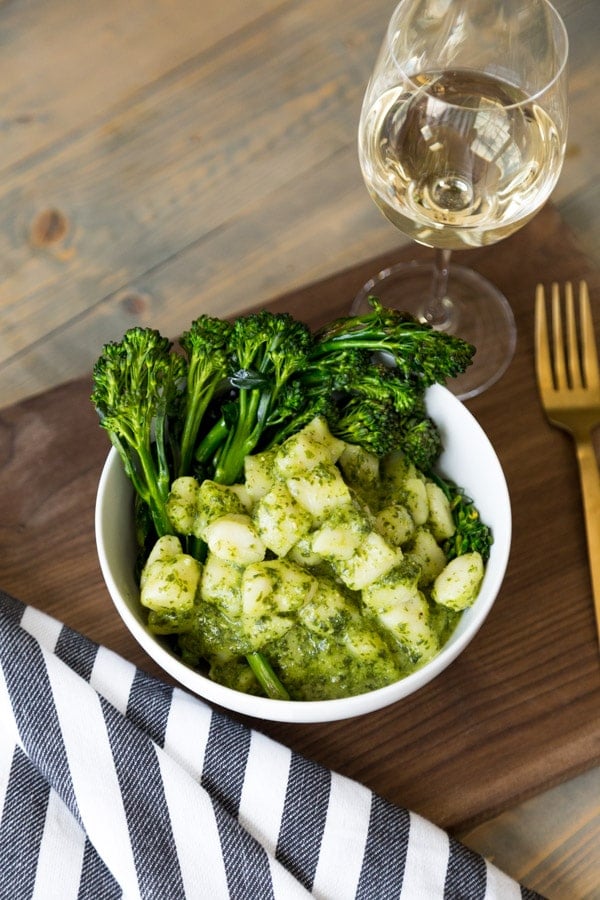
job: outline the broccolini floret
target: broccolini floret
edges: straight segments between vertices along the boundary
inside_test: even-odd
[[[344,406],[342,413],[331,426],[332,433],[343,440],[350,444],[357,444],[378,456],[383,456],[396,448],[398,431],[401,424],[401,418],[391,403],[384,401],[359,397],[351,397]]]
[[[188,362],[187,379],[182,412],[182,421],[177,472],[178,476],[191,474],[194,453],[201,425],[208,407],[218,389],[223,383],[229,373],[228,348],[232,330],[231,322],[203,315],[193,321],[189,330],[183,333],[179,340]]]
[[[101,426],[108,432],[111,441],[119,453],[126,472],[139,496],[149,507],[157,534],[161,536],[171,532],[165,506],[172,478],[172,450],[169,418],[175,413],[181,397],[181,389],[185,376],[186,364],[181,357],[171,352],[171,342],[154,329],[135,327],[126,332],[121,340],[106,345],[93,370],[94,391],[91,398],[99,417]]]
[[[433,329],[429,324],[420,322],[407,314],[384,307],[376,297],[369,297],[371,311],[363,315],[338,318],[315,333],[316,343],[312,355],[312,360],[319,359],[339,350],[360,349],[378,353],[387,353],[392,356],[395,365],[409,382],[416,382],[422,389],[436,383],[445,383],[448,379],[464,372],[472,360],[475,348],[464,340],[451,334]]]
[[[306,366],[295,378],[305,393],[305,406],[313,409],[316,397],[327,397],[328,408],[318,412],[326,417],[333,434],[349,442],[354,442],[379,455],[399,448],[419,468],[426,471],[433,466],[442,449],[440,436],[434,424],[427,418],[424,400],[425,389],[435,382],[443,383],[464,371],[471,361],[475,348],[461,339],[436,330],[402,313],[387,309],[375,298],[370,298],[371,311],[364,315],[338,319],[315,333],[315,341]]]
[[[398,368],[380,359],[371,350],[345,349],[336,348],[324,356],[316,349],[317,358],[311,358],[308,367],[298,376],[302,386],[310,392],[327,391],[337,396],[339,405],[343,405],[344,397],[357,396],[378,401],[391,403],[398,412],[407,412],[414,407],[417,397],[417,390],[414,382],[408,380]]]
[[[422,397],[416,404],[412,412],[402,418],[399,432],[400,436],[397,449],[401,450],[407,458],[411,460],[418,469],[425,473],[431,472],[443,449],[441,436],[436,424],[427,414],[425,403]]]
[[[300,379],[296,378],[288,383],[285,390],[280,397],[277,413],[270,417],[270,426],[263,435],[262,450],[281,444],[284,440],[299,431],[316,417],[324,417],[330,425],[339,418],[339,409],[333,394],[329,390],[323,389],[319,386],[313,389],[308,388]]]
[[[224,405],[221,417],[214,427],[224,438],[214,453],[213,460],[214,471],[212,476],[215,481],[226,484],[232,484],[241,477],[245,457],[257,448],[266,429],[279,419],[278,402],[289,381],[306,363],[312,344],[312,336],[309,328],[286,313],[275,314],[265,310],[235,319],[229,343],[233,372],[228,381],[238,391],[235,401]],[[205,458],[206,452],[201,442],[198,451],[199,458]]]

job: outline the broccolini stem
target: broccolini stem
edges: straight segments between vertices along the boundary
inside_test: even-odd
[[[166,452],[167,440],[167,436],[166,415],[158,415],[155,420],[156,440],[155,444],[157,457],[157,485],[161,498],[161,505],[165,504],[169,493],[171,481],[170,467]]]
[[[259,412],[263,395],[260,390],[241,390],[239,395],[238,404],[239,409],[237,421],[231,430],[225,442],[218,451],[213,478],[217,482],[223,484],[234,484],[242,475],[245,457],[253,451],[262,431],[262,425],[260,421]]]
[[[195,454],[196,461],[202,464],[207,463],[214,455],[226,439],[229,433],[230,426],[224,416],[220,416],[222,417],[217,421],[203,438],[198,447]]]
[[[207,544],[200,538],[193,535],[187,535],[185,538],[185,551],[199,562],[204,563],[207,555]]]
[[[287,691],[274,672],[267,658],[260,651],[254,651],[246,656],[249,665],[268,698],[279,700],[289,700],[290,697]]]
[[[179,475],[186,475],[190,473],[194,451],[194,446],[202,419],[212,397],[211,393],[207,392],[203,395],[197,396],[188,411],[185,419],[184,426],[180,442],[181,454],[179,462]]]
[[[134,448],[143,478],[137,470],[131,455],[119,437],[112,431],[110,437],[111,442],[118,452],[123,464],[125,472],[131,481],[137,494],[148,505],[158,536],[162,536],[169,533],[171,529],[166,512],[166,496],[162,496],[152,487],[158,483],[154,478],[154,465],[153,461],[144,447],[139,445]]]

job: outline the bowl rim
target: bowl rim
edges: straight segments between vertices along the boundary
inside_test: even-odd
[[[508,564],[512,534],[512,521],[510,497],[506,480],[500,461],[488,437],[471,412],[445,387],[435,385],[427,391],[428,408],[435,420],[435,409],[449,404],[453,414],[476,430],[487,461],[493,463],[497,502],[505,512],[501,533],[494,532],[494,540],[481,591],[473,606],[465,612],[456,629],[438,654],[418,669],[392,684],[364,693],[343,698],[305,701],[279,700],[247,694],[217,683],[183,663],[159,638],[148,631],[141,619],[142,607],[138,618],[132,610],[131,603],[140,599],[124,597],[116,578],[107,551],[110,523],[106,505],[107,487],[119,476],[132,498],[133,488],[126,475],[118,451],[111,446],[102,470],[97,491],[94,515],[96,546],[101,571],[112,602],[130,633],[150,657],[180,684],[199,696],[225,709],[258,719],[294,723],[319,723],[351,718],[381,709],[415,693],[439,675],[461,654],[483,625],[498,595]],[[442,454],[440,470],[444,470]]]

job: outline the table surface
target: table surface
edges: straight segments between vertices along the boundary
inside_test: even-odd
[[[188,0],[145,0],[125,5],[112,0],[82,9],[70,0],[0,4],[3,170],[0,239],[0,407],[43,446],[44,422],[34,417],[27,398],[88,374],[101,345],[135,323],[150,324],[174,336],[200,311],[232,315],[400,247],[401,238],[371,204],[359,174],[355,136],[361,96],[393,3],[376,0],[367,5],[356,0],[254,0],[203,0],[201,6]],[[600,769],[588,766],[584,772],[507,809],[460,835],[513,875],[553,898],[600,897]],[[594,276],[600,260],[598,125],[597,0],[558,0],[571,38],[571,128],[566,162],[553,201],[561,229],[568,229],[578,276],[585,259],[598,309],[600,290]],[[503,403],[501,391],[519,392],[509,374],[472,408],[484,417]],[[531,353],[530,314],[519,316],[521,354]],[[3,563],[12,580],[5,590],[32,583],[24,556],[20,574]],[[557,238],[550,213],[533,233],[540,243]],[[574,469],[552,481],[553,489],[573,497]],[[553,260],[540,255],[536,276],[542,281]],[[0,441],[3,472],[14,448]],[[561,466],[569,467],[568,445],[554,444],[563,454]],[[550,629],[547,639],[560,643],[560,633]],[[564,436],[548,431],[547,439],[559,443]],[[37,577],[36,596],[43,596],[43,579]],[[490,792],[495,790],[493,769],[489,774]],[[588,641],[583,657],[592,665]],[[510,440],[500,433],[510,458]],[[541,766],[547,748],[539,747]]]

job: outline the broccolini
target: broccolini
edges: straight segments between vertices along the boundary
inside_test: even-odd
[[[423,398],[426,387],[435,382],[444,383],[467,368],[475,349],[466,342],[383,306],[372,297],[370,313],[339,319],[314,333],[291,315],[264,310],[239,317],[232,323],[202,314],[180,338],[183,355],[173,352],[171,342],[152,329],[131,328],[120,341],[106,345],[94,369],[94,402],[103,425],[110,434],[141,499],[149,506],[158,534],[167,527],[163,509],[170,482],[180,475],[197,473],[227,485],[241,478],[245,455],[279,444],[318,415],[325,417],[333,434],[380,454],[399,448],[422,469],[430,469],[442,447],[435,425],[427,418]]]
[[[214,427],[222,437],[222,441],[216,448],[211,440],[213,480],[227,484],[233,483],[241,477],[245,457],[257,447],[266,428],[279,417],[278,408],[279,397],[292,377],[306,365],[312,342],[312,336],[307,326],[285,313],[275,314],[264,310],[235,320],[228,344],[232,368],[229,377],[230,384],[237,392],[235,400],[224,404],[220,418]],[[200,459],[206,459],[206,451],[201,442],[197,453]]]
[[[183,406],[181,416],[181,431],[177,472],[178,476],[191,474],[194,453],[203,419],[216,391],[226,380],[230,370],[228,358],[228,348],[232,330],[230,322],[203,315],[195,319],[188,331],[184,332],[179,341],[188,361],[186,387],[183,397]]]
[[[136,327],[128,330],[121,341],[108,343],[95,364],[93,372],[94,391],[91,398],[99,417],[101,426],[108,432],[111,441],[119,453],[125,469],[139,498],[148,506],[158,537],[170,533],[166,503],[173,477],[172,428],[180,397],[181,384],[185,376],[185,363],[181,357],[171,352],[171,342],[152,329]]]

